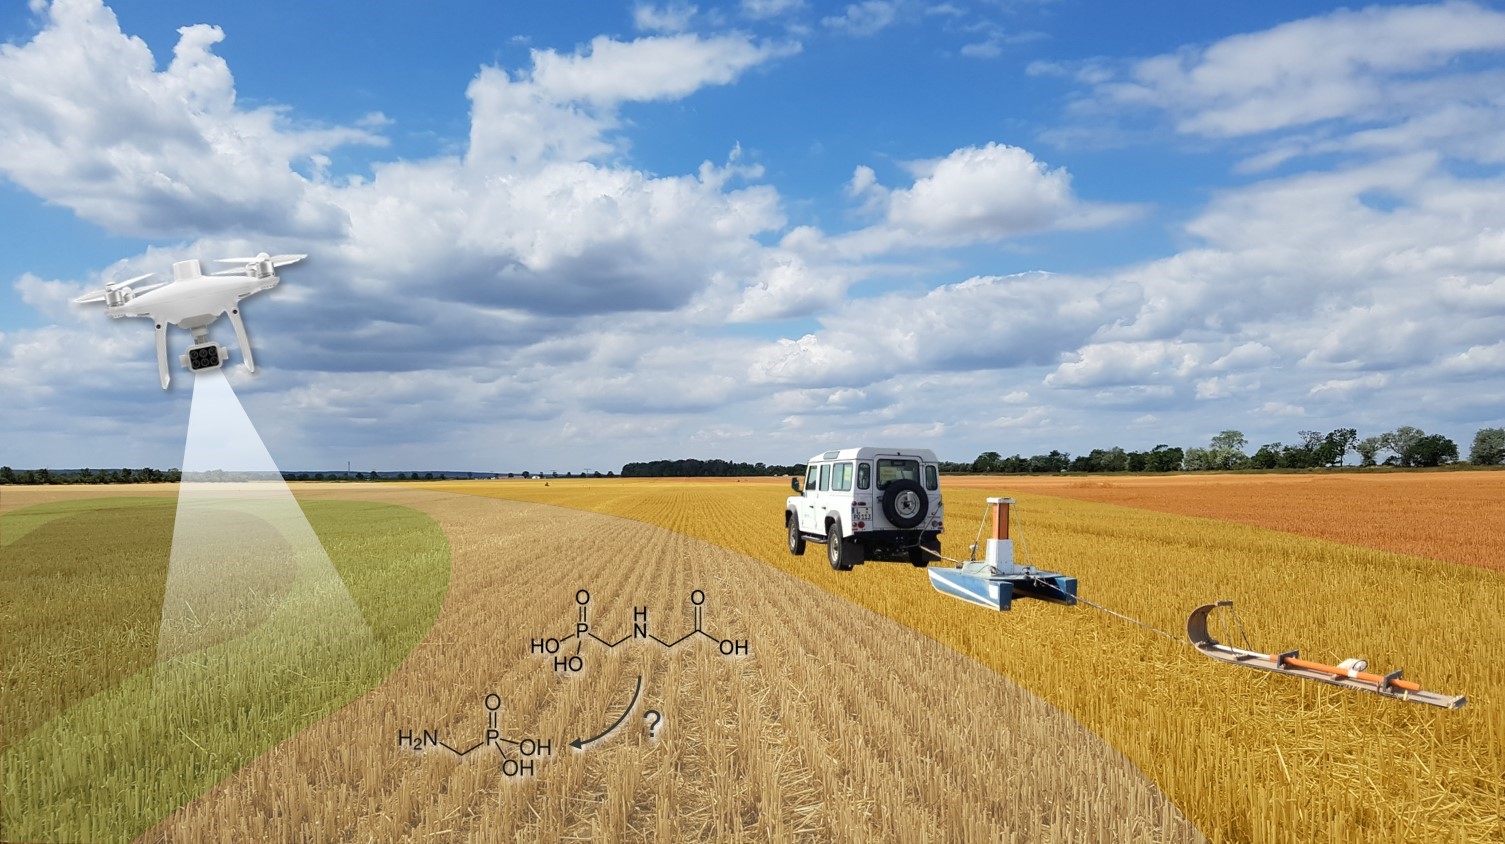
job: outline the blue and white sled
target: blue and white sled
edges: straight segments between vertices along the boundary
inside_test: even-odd
[[[1010,498],[988,498],[994,524],[993,536],[987,540],[985,559],[981,561],[963,563],[954,568],[930,567],[928,572],[933,588],[946,595],[993,610],[1008,611],[1015,597],[1027,597],[1070,606],[1076,604],[1077,578],[1014,563],[1012,540],[1008,538],[1009,506],[1015,502]]]

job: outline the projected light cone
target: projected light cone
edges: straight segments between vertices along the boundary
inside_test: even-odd
[[[309,655],[372,647],[369,628],[222,371],[212,370],[196,374],[158,646],[158,666],[194,653],[266,624],[287,628],[286,647],[265,654],[266,664],[255,668],[275,672],[299,669]]]

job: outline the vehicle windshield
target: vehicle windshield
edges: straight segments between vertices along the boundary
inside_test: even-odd
[[[877,474],[878,488],[883,490],[891,481],[905,479],[919,482],[919,465],[917,461],[903,459],[881,458],[877,460]]]

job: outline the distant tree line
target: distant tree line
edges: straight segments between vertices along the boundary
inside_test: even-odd
[[[678,460],[659,460],[644,462],[631,462],[624,465],[621,472],[621,477],[740,477],[798,475],[803,474],[804,464],[785,465],[735,462],[718,459],[703,460],[699,459],[682,459]]]
[[[1005,457],[994,451],[985,452],[969,463],[941,461],[941,470],[947,473],[1010,474],[1014,473],[1223,471],[1245,469],[1306,469],[1341,466],[1350,453],[1359,456],[1359,466],[1431,467],[1460,463],[1459,448],[1452,439],[1404,425],[1394,431],[1360,439],[1354,428],[1339,428],[1329,432],[1299,431],[1297,443],[1266,442],[1248,455],[1248,439],[1238,430],[1226,430],[1213,437],[1207,447],[1179,448],[1160,443],[1147,451],[1129,451],[1116,446],[1076,456],[1057,450],[1028,457],[1017,454]],[[0,465],[0,485],[173,483],[183,479],[179,469],[140,468],[53,470],[47,468],[20,470]],[[695,459],[630,462],[623,466],[621,477],[738,477],[803,475],[805,464],[786,465]],[[406,481],[500,477],[498,473],[450,472],[371,472],[282,472],[283,479],[291,481]],[[1505,428],[1482,428],[1475,434],[1466,463],[1476,466],[1505,465]],[[614,477],[614,473],[587,470],[579,473],[537,472],[506,473],[507,478]],[[193,474],[190,480],[215,481],[247,480],[249,474],[214,471]]]
[[[123,484],[177,482],[181,480],[181,472],[177,469],[159,470],[148,467],[140,469],[122,468],[107,470],[93,470],[89,468],[70,470],[31,469],[18,471],[9,466],[0,466],[0,484],[34,485],[39,484]]]
[[[943,472],[1003,474],[1014,473],[1223,471],[1243,469],[1306,469],[1341,466],[1351,453],[1359,456],[1359,466],[1430,467],[1459,463],[1459,448],[1454,441],[1440,434],[1427,434],[1419,428],[1403,426],[1394,431],[1361,439],[1354,428],[1340,428],[1329,432],[1299,431],[1297,443],[1268,442],[1247,455],[1248,441],[1240,431],[1226,430],[1213,437],[1207,447],[1183,448],[1160,444],[1147,451],[1128,451],[1117,446],[1074,457],[1058,450],[1028,457],[1017,454],[1006,458],[995,451],[984,452],[970,463],[941,463]],[[1505,428],[1483,428],[1476,433],[1467,462],[1476,466],[1505,465]]]

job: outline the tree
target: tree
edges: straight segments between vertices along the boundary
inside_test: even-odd
[[[1218,468],[1213,458],[1213,454],[1210,450],[1197,447],[1191,447],[1185,450],[1184,461],[1184,468],[1188,471],[1204,471]]]
[[[1348,452],[1353,449],[1357,440],[1357,431],[1352,428],[1339,428],[1327,434],[1317,446],[1315,450],[1320,463],[1327,466],[1337,466],[1342,464]]]
[[[1151,451],[1147,459],[1147,470],[1158,472],[1168,472],[1181,470],[1184,458],[1184,452],[1180,447],[1173,448],[1163,444],[1158,444]]]
[[[1297,445],[1282,446],[1279,465],[1283,468],[1293,468],[1298,469],[1313,468],[1319,465],[1319,458],[1315,449],[1309,447],[1305,444]]]
[[[1476,465],[1496,465],[1505,464],[1505,428],[1484,428],[1477,432],[1470,450],[1469,463]],[[2,475],[5,469],[0,469]]]
[[[11,466],[0,466],[0,484],[13,484],[17,483],[17,478]]]
[[[1066,471],[1070,463],[1070,454],[1053,449],[1048,455],[1035,455],[1028,459],[1027,471],[1033,473],[1060,473]]]
[[[979,473],[997,473],[1001,471],[1002,456],[996,451],[988,451],[980,455],[973,461],[972,470]]]
[[[532,474],[529,470],[524,470],[521,474],[523,479],[531,479]]]
[[[1257,469],[1274,469],[1280,467],[1283,448],[1282,444],[1277,442],[1262,445],[1250,459],[1250,465]]]
[[[1246,437],[1240,432],[1236,430],[1225,430],[1211,439],[1210,448],[1215,451],[1220,450],[1241,452],[1248,444]]]
[[[1383,447],[1393,452],[1396,456],[1398,465],[1407,467],[1415,464],[1414,448],[1419,440],[1426,435],[1421,429],[1409,426],[1402,426],[1394,431],[1380,436]]]
[[[1359,454],[1361,461],[1360,465],[1365,467],[1377,466],[1375,458],[1378,452],[1385,447],[1381,436],[1371,436],[1357,442],[1353,447],[1354,451]]]
[[[1236,430],[1226,430],[1211,438],[1210,445],[1206,452],[1208,464],[1208,468],[1221,469],[1233,469],[1242,467],[1248,462],[1244,450],[1249,443],[1241,432]]]
[[[1457,445],[1450,439],[1440,434],[1423,435],[1417,439],[1411,450],[1412,465],[1421,466],[1437,466],[1456,462],[1458,455]]]

